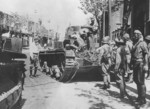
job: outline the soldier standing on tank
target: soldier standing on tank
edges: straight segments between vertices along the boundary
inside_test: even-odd
[[[136,101],[139,105],[143,105],[146,104],[146,93],[145,78],[145,72],[149,71],[148,70],[148,52],[147,45],[145,41],[143,41],[143,37],[141,32],[139,30],[135,30],[134,32],[133,41],[132,58],[133,68],[133,78],[137,86],[138,97],[137,97]]]
[[[110,53],[110,49],[111,51],[109,44],[110,38],[111,37],[108,36],[104,37],[102,43],[103,45],[97,49],[97,52],[99,52],[98,59],[99,65],[102,72],[104,85],[103,84],[103,89],[111,88],[110,87],[110,74],[109,69],[111,65]]]

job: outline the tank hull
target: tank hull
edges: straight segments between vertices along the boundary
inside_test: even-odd
[[[98,81],[102,79],[102,77],[99,72],[99,66],[93,66],[92,63],[84,59],[80,58],[77,58],[76,56],[75,61],[76,61],[75,64],[70,65],[66,65],[66,60],[65,51],[62,50],[61,52],[59,51],[60,52],[53,50],[55,51],[50,51],[40,52],[39,57],[41,66],[42,66],[44,61],[47,61],[49,67],[51,67],[53,65],[58,65],[60,69],[63,69],[63,72],[62,75],[59,80],[61,82],[65,82],[82,81]],[[62,67],[63,64],[63,68]]]
[[[1,56],[0,63],[0,109],[11,109],[13,106],[21,101],[22,91],[23,84],[23,80],[25,75],[23,75],[25,71],[24,65],[25,66],[24,62],[25,61],[20,58],[26,58],[26,55],[19,53],[12,52],[8,51],[2,51],[4,52],[0,52],[0,58]],[[17,60],[15,59],[16,55],[19,59],[20,60]]]

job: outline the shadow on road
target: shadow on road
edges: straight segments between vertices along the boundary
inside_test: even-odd
[[[103,77],[101,73],[96,70],[84,72],[85,71],[80,71],[80,69],[72,80],[71,82],[88,82],[99,81],[103,81]],[[115,82],[113,81],[115,81],[115,77],[114,74],[111,74],[111,81]]]
[[[132,91],[130,92],[135,92],[133,93],[137,94],[137,89],[134,88],[127,85],[126,84],[126,89]],[[146,98],[150,100],[150,95],[148,94],[146,94]],[[118,88],[116,84],[113,84],[114,87]],[[136,99],[135,96],[130,96],[134,99]]]
[[[119,103],[124,103],[125,105],[127,104],[131,105],[131,103],[129,99],[127,98],[120,99],[122,98],[120,98],[120,94],[118,92],[110,90],[105,90],[101,89],[103,85],[104,84],[97,83],[99,84],[97,84],[94,86],[99,88],[98,90],[94,89],[95,90],[94,94],[93,92],[89,90],[77,89],[75,90],[79,90],[82,92],[76,96],[88,98],[89,100],[90,105],[91,103],[91,107],[88,109],[103,109],[107,108],[111,109],[115,109],[115,108],[111,106],[111,102],[114,101],[118,102]],[[107,97],[105,98],[109,97],[107,98],[111,97],[112,100],[107,101],[110,103],[105,103],[103,100],[103,96],[104,98]],[[102,96],[102,98],[99,98],[99,96]]]
[[[103,100],[100,100],[100,103],[93,104],[89,109],[105,109],[107,108],[112,109],[116,109],[112,107],[105,103],[104,102]]]
[[[126,86],[127,89],[137,94],[137,89],[135,89],[129,86]],[[148,94],[146,94],[146,98],[150,100],[150,95]]]

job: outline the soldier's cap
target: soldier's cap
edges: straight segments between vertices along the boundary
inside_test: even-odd
[[[139,30],[135,30],[134,33],[142,35],[141,31]]]
[[[33,54],[38,54],[38,52],[33,52]]]
[[[150,41],[150,35],[147,35],[145,38],[145,39]]]
[[[47,64],[47,61],[44,61],[44,64]]]
[[[70,39],[77,39],[77,38],[75,34],[74,34],[70,36]]]
[[[105,36],[102,41],[103,44],[108,43],[109,43],[110,39],[110,37],[109,36]]]
[[[129,39],[130,37],[128,33],[125,33],[123,36],[124,39]]]
[[[39,40],[38,38],[34,38],[35,43],[36,41],[40,41]]]

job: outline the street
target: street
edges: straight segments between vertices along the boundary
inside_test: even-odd
[[[24,89],[22,94],[22,98],[21,107],[16,107],[13,109],[134,109],[136,108],[132,105],[130,100],[126,97],[124,99],[120,99],[119,96],[119,90],[114,82],[110,83],[112,84],[110,89],[106,90],[101,89],[101,88],[103,84],[102,82],[90,82],[92,81],[86,82],[81,82],[65,83],[61,83],[53,79],[49,76],[39,71],[37,73],[37,77],[29,77],[29,71],[27,70],[26,75]],[[132,84],[127,84],[127,92],[133,99],[134,101],[137,96],[136,86],[135,83],[130,83]],[[148,103],[143,107],[139,109],[149,109],[150,107],[150,85],[149,87],[150,80],[146,80],[147,92],[147,96],[146,96]],[[28,63],[29,59],[25,61]],[[28,64],[26,64],[28,69]]]
[[[43,1],[39,0],[30,0],[29,2],[26,0],[1,0],[0,5],[0,109],[150,109],[150,0],[47,0]]]

